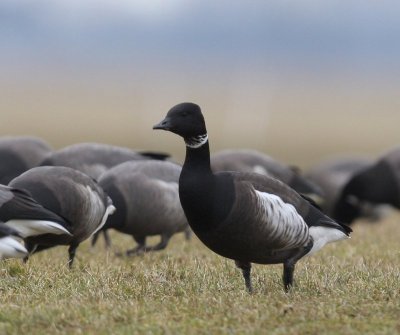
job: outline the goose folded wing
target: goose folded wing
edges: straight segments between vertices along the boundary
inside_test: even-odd
[[[9,188],[6,190],[2,190],[2,194],[4,192],[11,196],[8,201],[2,203],[0,207],[0,217],[3,222],[6,222],[10,220],[29,220],[48,221],[56,223],[69,230],[70,224],[65,219],[53,212],[47,209],[34,200],[27,191],[21,189]]]
[[[296,211],[304,220],[308,227],[319,226],[338,229],[347,235],[352,231],[348,226],[338,223],[321,212],[316,204],[294,190],[279,180],[269,177],[256,174],[238,173],[233,173],[234,178],[251,184],[257,191],[263,192],[275,195],[281,199],[284,203],[292,205]]]

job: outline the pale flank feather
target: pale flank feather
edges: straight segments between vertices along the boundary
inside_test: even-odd
[[[8,236],[6,237],[0,238],[0,259],[11,258],[22,258],[28,255],[28,252],[25,247],[16,240],[13,238]]]
[[[64,234],[71,235],[69,231],[61,225],[57,223],[51,221],[41,220],[21,220],[13,219],[6,222],[5,221],[5,225],[15,229],[23,238],[50,233],[51,234],[60,235]]]
[[[281,198],[273,194],[264,192],[256,191],[259,200],[263,211],[265,223],[270,231],[269,236],[271,243],[279,241],[285,247],[282,249],[292,249],[304,245],[309,239],[308,227],[301,216],[297,212],[293,205],[283,202]]]

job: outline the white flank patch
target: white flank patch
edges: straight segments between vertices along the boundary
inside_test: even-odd
[[[271,241],[278,241],[283,244],[285,244],[284,249],[289,249],[305,245],[309,239],[309,234],[308,227],[304,220],[298,213],[293,205],[286,203],[279,197],[273,194],[264,192],[256,191],[257,196],[261,203],[264,212],[263,215],[268,226]]]
[[[114,213],[116,209],[114,205],[109,205],[106,210],[104,215],[103,216],[100,224],[96,229],[91,235],[92,236],[100,230],[104,225],[105,224],[108,217],[110,215]]]
[[[196,149],[204,145],[208,140],[208,135],[207,133],[205,134],[194,137],[192,137],[186,140],[185,141],[187,147]]]
[[[321,226],[309,227],[310,236],[312,236],[314,243],[312,248],[307,255],[311,255],[321,249],[325,244],[349,238],[346,234],[339,230],[338,229]]]
[[[15,229],[24,239],[26,237],[40,235],[50,233],[50,234],[61,235],[63,234],[72,235],[68,230],[61,225],[55,222],[42,220],[10,220],[6,222],[5,221],[5,225]]]
[[[12,237],[2,237],[4,238],[0,238],[0,259],[11,258],[20,258],[24,257],[29,254],[25,247]]]

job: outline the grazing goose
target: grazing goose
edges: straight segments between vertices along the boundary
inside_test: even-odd
[[[0,222],[0,260],[8,258],[22,258],[27,256],[28,252],[25,247],[16,240],[15,237],[21,237],[19,233],[14,229],[4,224],[4,223]]]
[[[51,150],[48,144],[41,139],[36,137],[24,136],[8,136],[0,138],[0,183],[5,185],[9,183],[9,181],[29,169],[38,165]]]
[[[375,162],[355,173],[345,185],[334,208],[334,216],[342,222],[350,224],[362,214],[362,204],[366,202],[373,204],[388,204],[400,210],[400,146],[384,154]]]
[[[298,192],[311,198],[319,204],[323,196],[323,192],[320,187],[303,177],[296,169],[286,165],[267,155],[255,150],[245,149],[231,149],[217,152],[211,155],[211,167],[214,172],[228,171],[249,172],[254,172],[269,176],[278,179],[291,187]]]
[[[33,198],[44,207],[63,218],[63,222],[59,222],[71,233],[61,235],[47,234],[25,238],[25,243],[28,250],[31,253],[59,245],[69,245],[69,266],[71,267],[73,262],[76,250],[80,243],[88,238],[103,226],[109,214],[113,213],[114,207],[111,200],[98,185],[97,183],[88,176],[76,170],[65,167],[48,167],[44,166],[34,168],[27,171],[10,182],[10,186],[28,191]]]
[[[178,184],[181,167],[174,163],[163,161],[149,161],[129,161],[116,166],[102,175],[99,180],[99,184],[111,198],[117,209],[115,215],[109,217],[103,228],[104,231],[113,228],[120,232],[131,235],[138,244],[136,248],[126,251],[127,256],[149,251],[161,250],[165,248],[173,234],[188,230],[188,224],[181,206],[178,193]],[[161,235],[161,241],[156,246],[146,247],[146,236]],[[93,237],[92,246],[96,243],[97,234]],[[106,238],[106,243],[110,241]]]
[[[327,243],[347,238],[352,229],[334,222],[287,185],[275,179],[255,173],[225,172],[213,173],[210,166],[210,154],[208,137],[204,118],[198,105],[191,103],[182,103],[171,108],[163,121],[153,127],[153,129],[163,129],[183,137],[186,145],[186,156],[179,182],[179,193],[182,206],[192,230],[206,246],[218,254],[234,260],[236,264],[242,271],[248,291],[252,291],[250,274],[251,263],[270,264],[283,263],[283,280],[286,291],[292,286],[294,268],[297,261],[304,256],[316,252]]]
[[[157,159],[162,160],[166,159],[168,155],[160,153],[144,152],[140,153],[127,148],[105,144],[95,143],[78,143],[53,152],[48,154],[41,164],[43,166],[64,166],[76,169],[88,175],[97,180],[100,176],[103,173],[110,168],[126,161],[135,160],[142,160]]]
[[[313,166],[305,175],[308,179],[320,186],[323,191],[324,195],[323,201],[319,205],[325,213],[335,219],[336,219],[334,209],[344,187],[353,175],[372,165],[371,159],[363,156],[350,156],[348,157],[330,157]],[[365,219],[372,222],[380,220],[387,212],[386,206],[372,204],[364,201],[365,202],[360,203],[360,215]]]

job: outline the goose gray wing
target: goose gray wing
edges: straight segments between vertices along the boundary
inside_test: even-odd
[[[295,191],[285,184],[276,179],[249,173],[231,173],[238,190],[245,188],[253,189],[252,202],[255,203],[258,210],[257,218],[262,222],[266,229],[273,229],[272,236],[279,240],[289,248],[305,244],[309,238],[309,229],[312,227],[321,227],[332,228],[341,232],[348,236],[351,231],[349,227],[339,224],[324,214],[308,201]]]
[[[233,180],[235,192],[235,199],[231,211],[226,218],[224,226],[231,226],[238,230],[234,234],[240,238],[250,241],[249,244],[256,246],[254,249],[263,250],[290,250],[302,247],[310,242],[309,228],[296,206],[304,205],[298,193],[292,193],[290,188],[284,188],[282,183],[274,179],[257,174],[237,173],[226,172]],[[305,208],[300,211],[305,213]],[[285,197],[280,196],[285,193]],[[286,192],[283,192],[282,186]],[[242,222],[238,225],[236,222]]]

